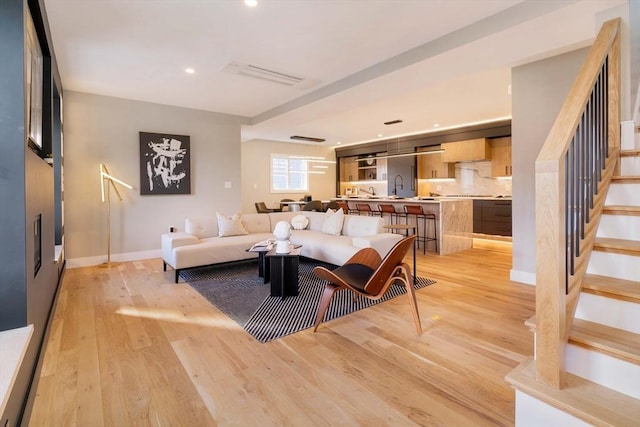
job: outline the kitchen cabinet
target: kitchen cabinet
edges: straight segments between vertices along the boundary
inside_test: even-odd
[[[417,156],[418,160],[418,179],[454,178],[455,178],[455,164],[443,162],[442,159],[441,153],[433,153],[435,154],[421,155]],[[425,149],[419,151],[430,151]]]
[[[479,200],[475,199],[473,205],[473,232],[492,235],[512,236],[512,207],[511,200]]]
[[[387,180],[387,159],[378,159],[377,162],[377,168],[378,180]]]
[[[481,200],[473,200],[473,233],[482,233],[482,205]]]
[[[340,158],[340,181],[346,183],[360,181],[370,181],[372,180],[383,181],[387,179],[387,159],[379,159],[374,156],[372,156],[370,160],[368,156],[363,157],[353,156]],[[366,157],[367,161],[361,159]]]
[[[499,177],[512,176],[512,150],[511,137],[500,138],[492,139],[490,143],[491,149],[491,161],[492,177]]]
[[[444,143],[440,145],[444,151],[441,155],[441,160],[444,162],[451,162],[476,161],[487,160],[491,158],[491,148],[487,138],[478,138],[476,139]]]
[[[358,167],[357,156],[352,156],[350,157],[344,157],[340,159],[340,178],[342,182],[349,182],[358,180]]]
[[[359,167],[358,168],[358,180],[376,180],[377,178],[377,167],[375,166],[361,166]]]
[[[374,156],[370,155],[368,156],[360,157],[357,162],[358,176],[358,180],[377,180],[377,162]]]

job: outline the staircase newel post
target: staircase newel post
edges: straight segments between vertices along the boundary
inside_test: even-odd
[[[567,331],[565,283],[566,271],[566,241],[565,228],[566,218],[564,210],[565,202],[565,174],[564,160],[538,160],[536,162],[536,205],[535,210],[536,228],[536,377],[538,381],[556,389],[563,388],[565,381],[565,352]]]

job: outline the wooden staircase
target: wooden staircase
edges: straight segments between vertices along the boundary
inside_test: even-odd
[[[566,353],[566,368],[565,387],[559,390],[536,380],[536,361],[532,357],[510,373],[506,379],[516,388],[516,425],[561,425],[640,426],[640,175],[640,143],[640,128],[636,127],[633,148],[621,150],[617,175],[612,179],[586,274],[584,278],[575,317],[571,326]],[[524,323],[536,333],[536,321],[535,316]],[[528,414],[523,417],[518,417],[519,412]]]

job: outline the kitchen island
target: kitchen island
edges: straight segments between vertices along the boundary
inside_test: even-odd
[[[403,205],[421,205],[425,213],[433,213],[436,217],[438,240],[438,247],[440,255],[444,255],[472,248],[473,244],[473,199],[455,198],[402,198],[380,197],[347,197],[331,199],[333,200],[346,202],[351,209],[355,210],[355,203],[368,203],[373,211],[377,213],[379,204],[390,204],[394,206],[396,212],[400,214],[404,213]],[[409,218],[410,223],[415,225],[415,218]],[[388,223],[389,217],[385,215],[385,222]],[[406,219],[400,218],[403,224]]]

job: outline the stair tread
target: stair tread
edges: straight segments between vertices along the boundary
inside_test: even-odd
[[[627,331],[577,318],[574,318],[569,337],[569,342],[573,344],[585,346],[635,364],[640,364],[640,335]],[[535,315],[525,321],[525,325],[535,331],[536,327],[536,317]]]
[[[634,300],[640,303],[640,282],[629,280],[592,274],[586,274],[583,283],[582,289],[586,292],[611,295],[614,298],[618,296],[622,297],[626,300]]]
[[[620,150],[619,153],[620,157],[631,157],[640,156],[640,149],[630,149],[628,150]]]
[[[598,237],[600,238],[596,238],[594,245],[594,250],[609,252],[613,252],[620,253],[637,256],[640,256],[640,241],[624,239],[610,238]]]
[[[625,175],[623,176],[614,176],[611,178],[611,182],[614,183],[636,183],[640,182],[640,176],[634,175]]]
[[[577,417],[588,423],[595,425],[628,426],[637,426],[640,412],[640,400],[592,382],[585,379],[569,373],[566,374],[566,387],[560,391],[536,381],[535,360],[529,358],[508,374],[505,379],[515,388],[553,406]]]
[[[572,324],[569,341],[574,344],[578,344],[592,348],[614,356],[632,363],[640,365],[640,335],[627,331],[581,319],[575,318]]]
[[[616,215],[621,215],[640,216],[640,206],[616,205],[608,205],[603,208],[603,214]]]

